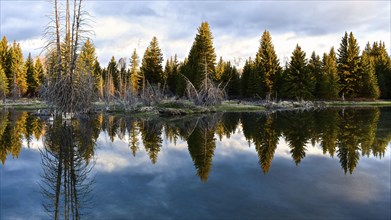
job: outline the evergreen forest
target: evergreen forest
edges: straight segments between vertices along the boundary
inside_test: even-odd
[[[239,99],[275,101],[286,100],[359,100],[391,99],[391,58],[388,53],[384,42],[368,42],[363,50],[358,46],[358,42],[353,33],[344,32],[338,48],[331,47],[328,53],[318,54],[314,51],[308,54],[297,44],[291,55],[289,62],[282,64],[276,54],[270,32],[266,30],[261,35],[259,48],[254,48],[254,57],[249,57],[240,69],[229,61],[216,56],[211,28],[207,22],[202,22],[195,37],[187,57],[182,61],[175,55],[165,60],[157,37],[153,37],[143,54],[135,49],[129,52],[130,59],[113,56],[108,64],[103,64],[98,61],[93,42],[88,38],[81,43],[80,49],[75,55],[72,79],[82,84],[81,88],[86,88],[82,96],[88,95],[88,99],[94,101],[106,101],[131,102],[139,97],[148,97],[147,104],[151,104],[157,96],[198,100],[200,105],[204,100],[212,100],[212,94],[220,92],[222,99]],[[44,56],[34,57],[29,53],[26,59],[19,43],[14,40],[11,44],[5,35],[0,42],[0,96],[4,102],[8,99],[31,98],[40,98],[46,95],[55,74],[59,70],[57,53],[55,49],[49,50]],[[63,62],[61,68],[66,69],[67,62]],[[67,49],[67,45],[63,45],[62,51]],[[63,80],[62,84],[68,85]]]

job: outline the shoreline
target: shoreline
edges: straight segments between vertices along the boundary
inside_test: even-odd
[[[103,102],[98,102],[94,103],[94,110],[90,113],[95,114],[93,113],[127,114],[149,116],[153,115],[168,116],[175,116],[212,113],[219,112],[257,112],[280,111],[307,110],[329,108],[334,108],[345,107],[349,108],[360,107],[391,107],[391,100],[359,101],[291,101],[269,102],[254,101],[234,100],[227,100],[222,102],[221,105],[211,106],[197,106],[188,101],[172,101],[166,100],[159,104],[151,106],[138,105],[129,110],[124,109],[121,105],[115,104],[109,105],[109,110]],[[23,99],[12,102],[8,102],[5,106],[2,102],[0,105],[0,109],[12,109],[22,111],[44,110],[48,108],[45,102],[36,99],[32,100]]]

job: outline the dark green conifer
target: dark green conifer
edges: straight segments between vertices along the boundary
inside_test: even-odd
[[[317,56],[314,50],[311,55],[311,57],[308,63],[308,70],[310,75],[315,78],[315,84],[313,93],[314,97],[319,98],[320,98],[320,85],[323,81],[322,76],[322,62],[318,54]]]
[[[376,99],[379,97],[380,93],[375,74],[375,71],[373,61],[370,56],[367,52],[364,52],[361,57],[361,61],[360,66],[361,66],[360,87],[359,96],[365,98]]]
[[[140,83],[141,77],[139,67],[139,58],[137,54],[137,53],[135,48],[131,57],[130,64],[130,78],[132,90],[133,93],[136,94],[140,87]]]
[[[339,87],[338,69],[337,71],[336,55],[334,51],[334,50],[333,46],[328,54],[325,53],[323,56],[322,63],[322,70],[321,74],[320,81],[318,81],[317,80],[319,88],[318,86],[317,98],[320,99],[334,100],[338,98]]]
[[[358,44],[352,32],[348,35],[345,31],[345,34],[341,42],[340,47],[338,51],[338,71],[340,80],[341,88],[340,94],[343,98],[347,97],[348,98],[353,98],[358,96],[359,84],[360,83],[359,74],[360,69],[359,66],[360,62],[360,58],[359,54],[360,52]]]
[[[198,28],[198,32],[196,36],[191,49],[189,53],[188,59],[186,63],[186,67],[182,69],[182,74],[188,78],[194,85],[198,90],[205,76],[205,70],[206,68],[208,73],[214,75],[216,60],[216,56],[213,45],[213,37],[208,22],[202,22],[200,27]],[[205,69],[205,63],[207,65]]]
[[[258,71],[260,72],[260,76],[262,87],[263,92],[262,96],[265,94],[268,100],[270,97],[276,90],[274,87],[276,74],[280,71],[281,68],[279,64],[279,61],[276,54],[269,31],[265,30],[261,38],[261,42],[256,56],[258,61],[257,66]]]
[[[35,96],[36,96],[38,92],[39,82],[39,77],[36,73],[34,65],[34,62],[31,56],[31,53],[29,53],[28,57],[25,63],[25,67],[27,78],[27,91],[26,95],[30,97]]]
[[[388,54],[385,45],[385,43],[380,41],[381,42],[374,42],[372,47],[371,50],[370,55],[373,59],[374,61],[373,65],[374,63],[375,72],[379,86],[380,92],[380,98],[387,99],[391,99],[391,58]]]
[[[308,70],[306,56],[305,52],[301,50],[301,48],[298,44],[292,54],[291,59],[287,73],[285,87],[287,98],[292,99],[309,99],[313,98],[312,92],[314,85],[314,79],[311,75]]]
[[[119,73],[116,61],[115,60],[114,56],[112,56],[112,57],[107,68],[107,76],[108,74],[106,81],[109,80],[111,80],[114,87],[115,91],[119,91],[120,84],[120,80]]]
[[[153,37],[153,38],[145,52],[144,55],[142,62],[141,68],[141,72],[142,76],[144,76],[146,81],[153,85],[160,84],[162,84],[163,80],[163,68],[162,64],[163,60],[163,55],[160,48],[159,47],[158,42],[156,37]]]
[[[168,90],[173,94],[176,94],[177,92],[177,88],[176,90],[179,73],[179,64],[177,59],[177,55],[175,55],[174,58],[172,57],[168,60],[167,61],[165,69],[164,74],[166,78],[166,82]]]

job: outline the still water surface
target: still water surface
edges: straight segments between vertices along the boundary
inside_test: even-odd
[[[106,115],[99,115],[89,118],[80,118],[71,122],[48,122],[27,112],[4,111],[0,113],[0,219],[46,219],[51,218],[70,219],[74,218],[91,219],[322,219],[390,219],[391,193],[390,179],[391,165],[391,108],[386,108],[332,109],[309,112],[280,112],[271,114],[251,113],[228,113],[176,118],[155,118],[139,119]]]

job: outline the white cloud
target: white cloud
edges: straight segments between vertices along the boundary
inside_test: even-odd
[[[129,57],[135,47],[141,58],[153,35],[158,38],[165,59],[175,54],[181,59],[187,56],[200,23],[205,20],[210,23],[215,40],[216,55],[232,61],[241,58],[242,62],[250,56],[254,57],[258,47],[261,34],[266,28],[271,32],[276,51],[281,61],[290,56],[296,44],[299,43],[309,56],[313,50],[319,55],[330,50],[331,45],[337,49],[344,31],[353,31],[362,49],[368,41],[372,42],[379,40],[385,41],[389,49],[391,11],[389,2],[273,2],[222,2],[218,1],[196,2],[180,2],[160,1],[156,2],[110,1],[85,1],[86,8],[92,16],[95,21],[92,25],[96,34],[93,38],[97,48],[97,53],[102,66],[106,66],[112,55],[118,60],[121,57]],[[33,41],[39,43],[36,39],[43,33],[43,29],[49,20],[44,16],[51,13],[52,7],[47,1],[1,1],[1,34],[6,34],[9,40],[26,41]],[[22,48],[25,54],[35,49],[32,45],[24,43]],[[209,10],[216,7],[219,10]]]

